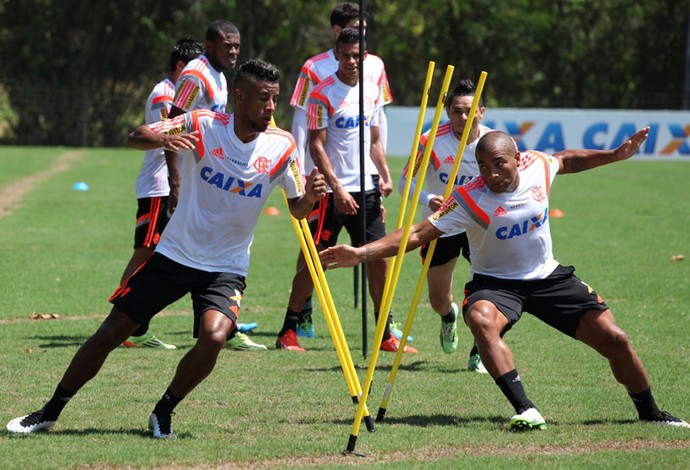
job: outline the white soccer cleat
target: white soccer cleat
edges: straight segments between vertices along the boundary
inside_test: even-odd
[[[11,433],[27,434],[47,430],[55,425],[56,421],[43,420],[43,409],[41,409],[25,416],[19,417],[12,420],[6,425],[6,429]]]
[[[536,430],[543,430],[547,428],[546,422],[537,409],[532,407],[512,417],[510,423],[510,429],[513,431]]]
[[[681,419],[676,417],[665,411],[661,411],[658,416],[648,421],[655,425],[675,427],[686,428],[690,429],[690,424]]]
[[[475,354],[470,356],[468,361],[467,370],[471,372],[475,372],[484,374],[488,374],[488,372],[480,358],[479,354]]]
[[[171,421],[171,415],[159,415],[152,413],[149,417],[149,429],[152,430],[152,437],[158,439],[172,439],[176,438],[173,429]]]

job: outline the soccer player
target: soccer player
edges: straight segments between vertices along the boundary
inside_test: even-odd
[[[375,165],[383,182],[390,185],[390,174],[378,131],[379,93],[375,84],[364,82],[364,128],[365,168],[366,240],[361,240],[360,217],[361,185],[358,153],[359,141],[359,30],[352,28],[345,28],[336,39],[335,53],[339,64],[338,71],[318,84],[310,96],[308,107],[310,153],[315,165],[325,177],[328,184],[328,197],[322,200],[317,211],[319,217],[309,223],[317,246],[321,248],[335,244],[340,231],[345,226],[355,246],[382,237],[385,233],[379,194],[375,188],[372,176]],[[298,351],[304,351],[297,338],[296,332],[300,309],[313,290],[313,283],[310,275],[301,258],[300,267],[293,279],[292,288],[284,321],[276,343],[277,348]],[[388,264],[385,259],[368,264],[367,274],[376,317],[378,317]],[[400,342],[391,335],[387,326],[382,347],[386,351],[396,351]],[[416,352],[413,348],[407,347],[406,352]]]
[[[422,217],[426,218],[440,208],[459,146],[469,115],[476,90],[474,83],[469,78],[460,81],[446,97],[445,108],[449,120],[441,124],[438,128],[419,199],[419,203],[423,205]],[[469,262],[470,256],[467,234],[463,231],[455,234],[445,234],[438,238],[427,273],[427,282],[430,303],[435,312],[441,316],[440,341],[443,351],[450,354],[456,351],[458,343],[457,328],[458,305],[453,301],[453,272],[460,253]],[[485,112],[481,98],[474,116],[466,145],[454,184],[460,186],[479,174],[475,157],[475,149],[479,138],[492,130],[480,123]],[[421,136],[410,188],[410,198],[414,193],[416,184],[419,179],[418,170],[428,142],[429,132]],[[468,362],[468,370],[483,373],[487,372],[482,363],[475,344],[473,345]],[[408,162],[404,168],[397,188],[402,193],[410,170]],[[420,250],[423,262],[426,257],[429,244],[424,244]]]
[[[238,28],[228,20],[216,20],[209,25],[206,34],[204,54],[187,64],[176,83],[175,94],[171,111],[169,117],[175,117],[189,111],[203,109],[224,113],[227,105],[228,91],[227,80],[222,71],[234,69],[240,49],[240,34]],[[170,184],[169,211],[173,213],[177,204],[180,180],[178,158],[177,153],[166,149],[166,158],[168,166]]]
[[[313,161],[308,155],[307,101],[312,91],[319,83],[337,71],[338,63],[333,49],[329,49],[308,59],[303,65],[289,104],[294,108],[294,115],[291,130],[298,144],[301,160],[305,163],[307,171],[313,167]],[[383,59],[367,51],[363,68],[364,81],[377,84],[379,92],[378,101],[382,107],[379,113],[379,134],[385,152],[387,140],[387,119],[383,107],[393,101]],[[358,3],[348,2],[336,4],[331,12],[330,19],[333,35],[336,40],[344,28],[360,28],[360,11]],[[315,337],[312,319],[312,303],[310,295],[300,311],[297,331],[298,336]],[[379,189],[384,196],[388,196],[392,191],[392,181],[389,187],[385,181]],[[374,181],[377,186],[381,183],[378,173],[374,172]],[[401,333],[397,327],[394,332],[399,338]],[[362,26],[366,33],[366,13],[365,22]]]
[[[147,151],[136,182],[136,195],[138,203],[135,232],[134,251],[121,277],[122,284],[138,267],[151,257],[162,232],[169,219],[167,208],[168,196],[170,189],[168,182],[168,174],[164,150],[159,148]],[[186,37],[177,41],[172,50],[169,63],[169,76],[155,85],[147,100],[145,108],[145,123],[150,124],[168,118],[172,104],[176,82],[187,63],[204,53],[202,46],[194,37]],[[164,343],[148,330],[148,324],[143,324],[123,345],[132,348],[146,347],[151,348],[176,349],[174,345]]]
[[[234,87],[235,113],[230,115],[204,110],[198,110],[147,126],[140,126],[129,135],[128,145],[143,151],[161,147],[183,152],[181,196],[177,209],[173,214],[152,257],[117,289],[110,299],[114,306],[105,321],[77,352],[59,383],[53,396],[42,409],[9,422],[6,429],[14,433],[31,433],[53,427],[66,404],[88,381],[96,376],[109,354],[137,328],[165,307],[188,293],[192,295],[195,316],[200,318],[198,340],[182,359],[168,388],[149,416],[153,438],[174,438],[171,416],[176,405],[211,373],[229,332],[235,328],[249,263],[249,249],[258,218],[271,190],[278,185],[286,192],[291,215],[304,219],[316,202],[325,196],[326,187],[324,177],[314,170],[304,186],[294,139],[289,132],[268,126],[274,113],[279,93],[279,72],[274,66],[258,58],[246,62],[238,69]]]
[[[175,96],[170,116],[174,117],[189,111],[203,109],[224,113],[226,112],[228,93],[227,80],[223,72],[234,70],[240,50],[241,38],[238,27],[228,20],[215,20],[209,26],[206,33],[204,54],[189,63],[182,72],[176,85]],[[166,151],[166,157],[170,171],[171,194],[169,204],[170,212],[174,211],[177,202],[180,179],[178,157],[175,152]],[[238,331],[232,331],[227,342],[228,347],[237,350],[255,351],[268,349],[265,345],[255,343],[245,334]],[[195,338],[199,327],[195,323],[194,332]]]
[[[652,394],[647,373],[624,331],[619,327],[604,300],[590,287],[574,275],[575,267],[561,265],[553,258],[549,219],[549,198],[552,182],[558,173],[574,173],[630,158],[647,138],[649,127],[638,131],[615,150],[566,150],[553,156],[533,151],[520,153],[514,141],[507,133],[496,131],[485,134],[477,143],[476,156],[480,176],[457,189],[433,215],[412,226],[406,250],[411,250],[444,234],[465,229],[470,244],[472,277],[465,287],[465,297],[462,305],[464,318],[476,341],[484,365],[516,412],[509,422],[512,429],[545,429],[546,422],[526,393],[513,361],[513,354],[500,335],[520,319],[523,312],[527,311],[554,328],[588,345],[608,360],[615,379],[624,385],[636,408],[640,420],[662,425],[690,428],[690,424],[659,409]],[[321,262],[330,267],[351,266],[396,255],[401,241],[402,228],[382,239],[360,247],[341,245],[322,251]]]

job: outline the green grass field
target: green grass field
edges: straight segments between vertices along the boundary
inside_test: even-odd
[[[357,465],[404,468],[687,468],[690,457],[690,432],[637,423],[635,410],[623,387],[615,382],[605,361],[590,349],[555,332],[528,315],[506,336],[528,393],[550,425],[547,431],[518,434],[509,432],[506,427],[513,410],[489,376],[464,371],[471,340],[467,327],[461,327],[461,345],[457,354],[445,355],[438,344],[439,322],[423,294],[411,333],[420,354],[404,357],[384,421],[372,435],[361,428],[356,449],[367,457],[341,456],[348,442],[355,411],[320,309],[315,309],[318,338],[301,342],[308,350],[304,355],[274,350],[275,335],[282,324],[298,247],[280,192],[274,193],[269,204],[282,210],[278,217],[262,216],[257,230],[241,319],[261,325],[251,336],[271,349],[260,353],[223,352],[212,376],[180,404],[173,422],[179,439],[165,443],[148,438],[146,417],[167,386],[179,359],[192,346],[190,302],[182,299],[153,320],[153,333],[179,346],[177,351],[119,349],[113,352],[99,375],[71,401],[52,433],[18,437],[0,431],[0,453],[5,468],[328,468]],[[131,253],[135,209],[134,182],[143,154],[128,149],[0,148],[0,424],[40,407],[53,391],[73,353],[109,311],[109,298]],[[690,255],[690,201],[687,184],[690,168],[686,162],[625,162],[581,174],[558,177],[553,188],[552,208],[560,208],[566,216],[551,221],[556,257],[564,264],[575,264],[579,276],[593,286],[608,302],[647,367],[659,405],[677,415],[690,420],[688,393],[690,310],[690,260],[671,261],[673,254]],[[328,280],[361,382],[370,360],[362,356],[360,312],[353,308],[352,270],[328,271]],[[418,254],[406,257],[394,299],[397,320],[405,321],[420,268]],[[367,406],[375,415],[393,360],[392,354],[381,353]],[[387,201],[389,229],[395,223],[400,200],[396,194]],[[460,297],[469,269],[459,262],[454,293]],[[33,313],[59,315],[57,320],[31,320]],[[87,181],[90,191],[72,191],[73,182]],[[396,179],[405,160],[389,160]],[[370,303],[369,345],[375,331]]]

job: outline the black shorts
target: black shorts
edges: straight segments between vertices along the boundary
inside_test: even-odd
[[[575,268],[571,266],[563,266],[559,265],[546,279],[525,281],[500,279],[488,276],[477,275],[465,285],[465,298],[463,302],[463,314],[467,312],[467,307],[480,300],[487,300],[493,303],[509,321],[508,329],[519,320],[523,312],[527,311],[552,327],[574,338],[581,318],[588,310],[598,310],[603,311],[609,309],[604,300],[590,287],[574,275]]]
[[[136,216],[136,221],[134,243],[134,248],[155,248],[165,227],[169,220],[167,210],[168,196],[163,197],[143,198],[138,199],[138,208]]]
[[[366,239],[363,243],[360,225],[361,201],[361,192],[350,193],[360,206],[357,215],[344,215],[336,211],[332,193],[328,193],[326,197],[319,201],[317,212],[317,217],[310,219],[310,228],[314,236],[315,243],[323,247],[330,247],[336,244],[341,229],[345,227],[350,236],[353,246],[360,246],[365,243],[383,238],[386,234],[380,197],[377,191],[367,191],[365,195],[366,219]]]
[[[429,267],[440,266],[456,258],[461,254],[469,263],[470,259],[469,245],[467,236],[465,232],[459,234],[447,237],[442,237],[437,239],[436,246],[431,259]],[[420,249],[420,255],[424,263],[429,247],[429,243],[424,243]]]
[[[191,293],[195,318],[201,316],[206,310],[217,310],[236,322],[239,312],[241,297],[246,286],[244,277],[236,274],[203,271],[185,266],[174,261],[161,254],[154,252],[153,256],[146,262],[115,291],[109,300],[113,305],[127,314],[137,323],[146,324],[155,315],[167,306],[178,300],[188,293]]]

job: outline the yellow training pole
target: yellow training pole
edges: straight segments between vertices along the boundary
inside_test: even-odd
[[[392,390],[402,357],[402,351],[411,327],[416,311],[417,306],[424,286],[429,267],[438,240],[433,240],[430,244],[425,259],[421,273],[414,293],[408,316],[403,329],[403,336],[400,342],[400,347],[396,354],[389,376],[381,403],[377,414],[376,421],[381,422],[384,418]],[[487,73],[483,71],[480,76],[473,100],[456,155],[456,158],[449,177],[449,180],[444,192],[444,200],[448,198],[454,189],[454,184],[463,156],[469,135],[487,76]],[[426,147],[433,147],[433,143],[429,143]],[[421,186],[422,182],[418,180],[417,186]]]
[[[409,174],[413,173],[417,163],[416,158],[427,106],[433,74],[435,67],[435,62],[430,61],[428,67],[421,100],[417,123],[412,146],[408,163],[408,168]],[[402,196],[402,200],[399,211],[395,229],[401,228],[405,216],[411,183],[411,178],[406,178]],[[386,282],[382,298],[385,298],[388,294],[388,289],[391,284]]]
[[[357,438],[372,380],[385,327],[388,317],[384,312],[388,312],[391,306],[393,289],[384,288],[384,292],[388,291],[389,295],[383,298],[379,318],[377,322],[373,348],[359,404],[345,453],[354,453]],[[392,261],[393,269],[388,271],[393,275],[387,276],[386,283],[396,283],[402,263],[402,255],[405,253],[414,214],[412,210],[412,217],[407,217],[403,229],[403,233],[398,253]],[[432,125],[431,134],[435,136],[440,120],[446,93],[455,67],[449,65],[447,68]],[[425,154],[427,165],[429,156]],[[418,189],[421,190],[421,184]]]
[[[361,389],[347,343],[339,321],[323,270],[320,263],[315,263],[314,259],[318,260],[318,253],[314,244],[308,224],[303,218],[299,222],[290,214],[291,221],[304,256],[306,265],[312,278],[315,290],[325,316],[326,320],[347,385],[353,402],[357,404],[361,393]],[[370,432],[374,432],[374,424],[367,409],[365,415],[365,425]],[[283,191],[284,199],[289,208],[286,195]]]

